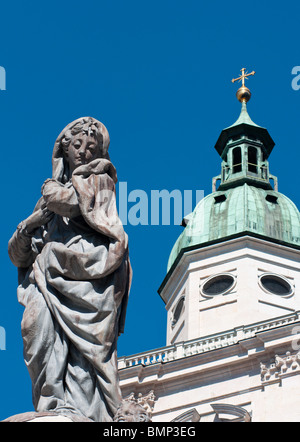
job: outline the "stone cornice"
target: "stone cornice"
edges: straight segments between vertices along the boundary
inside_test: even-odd
[[[134,367],[142,366],[144,367],[158,364],[171,362],[177,360],[186,358],[194,355],[207,353],[213,350],[229,347],[242,341],[244,346],[247,347],[246,340],[261,334],[261,340],[265,332],[278,329],[284,326],[294,324],[300,320],[300,312],[296,312],[290,314],[244,326],[238,327],[224,332],[211,335],[188,341],[178,343],[168,346],[129,356],[120,357],[118,360],[118,367],[120,371]]]

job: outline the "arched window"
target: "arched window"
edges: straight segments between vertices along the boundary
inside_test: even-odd
[[[233,157],[233,173],[237,173],[242,171],[242,167],[241,148],[239,147],[235,147],[237,148],[234,148],[232,153]]]
[[[248,171],[257,174],[257,161],[258,163],[257,154],[257,150],[255,147],[251,146],[249,146],[248,149]]]

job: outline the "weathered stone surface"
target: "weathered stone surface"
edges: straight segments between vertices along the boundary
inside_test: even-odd
[[[26,413],[17,414],[10,417],[1,422],[94,422],[89,419],[79,415],[71,414],[65,415],[53,412],[24,412]]]
[[[39,412],[77,412],[95,421],[106,422],[112,420],[122,399],[119,386],[116,346],[118,335],[123,332],[127,302],[131,278],[131,269],[128,256],[128,239],[117,213],[115,194],[116,171],[108,156],[109,135],[104,125],[93,118],[85,117],[70,123],[57,138],[52,157],[52,178],[45,181],[42,187],[42,195],[32,214],[21,223],[9,242],[9,256],[19,272],[18,300],[25,308],[22,325],[25,361],[32,380],[34,409]]]

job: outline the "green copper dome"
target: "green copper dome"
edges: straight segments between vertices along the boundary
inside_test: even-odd
[[[284,195],[278,192],[245,184],[222,191],[217,191],[207,196],[199,202],[194,211],[188,218],[187,225],[175,244],[170,255],[168,263],[168,272],[182,251],[190,247],[194,248],[203,246],[207,243],[223,241],[231,237],[251,234],[287,244],[300,246],[300,214],[294,203]]]
[[[170,255],[168,263],[168,271],[185,250],[201,247],[207,244],[224,241],[229,238],[246,235],[251,235],[260,237],[283,244],[300,247],[300,214],[294,203],[284,195],[278,192],[277,185],[277,178],[269,173],[269,167],[268,158],[275,144],[267,130],[255,124],[248,115],[246,103],[242,103],[241,114],[235,123],[221,132],[215,147],[222,159],[221,174],[213,179],[213,193],[201,200],[193,212],[184,221],[185,229],[177,240]],[[217,181],[221,182],[217,189]]]

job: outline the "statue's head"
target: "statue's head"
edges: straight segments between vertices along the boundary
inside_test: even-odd
[[[114,422],[151,422],[151,419],[145,408],[133,401],[123,400],[118,409],[114,418]]]
[[[100,158],[104,158],[109,159],[108,151],[110,140],[108,132],[105,126],[100,122],[91,117],[83,117],[69,124],[60,134],[55,144],[53,155],[53,178],[63,181],[67,181],[71,176],[74,170],[81,165],[89,163],[95,159]]]

